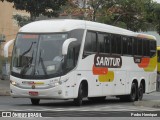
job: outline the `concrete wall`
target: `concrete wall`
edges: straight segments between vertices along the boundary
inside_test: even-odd
[[[9,40],[13,39],[15,38],[17,33],[19,29],[19,26],[18,26],[16,21],[13,19],[13,15],[20,14],[27,15],[29,14],[24,11],[17,11],[17,10],[13,8],[13,4],[8,2],[1,2],[0,0],[0,34],[4,34],[6,38],[6,43]],[[3,46],[5,43],[3,43],[1,47],[1,54],[3,54]],[[9,51],[9,55],[11,55],[12,47],[11,47]]]

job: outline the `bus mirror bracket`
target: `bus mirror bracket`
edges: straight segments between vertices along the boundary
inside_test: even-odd
[[[75,42],[78,40],[75,38],[70,38],[66,40],[65,40],[62,46],[62,55],[67,55],[68,51],[68,46],[69,48],[70,43]]]

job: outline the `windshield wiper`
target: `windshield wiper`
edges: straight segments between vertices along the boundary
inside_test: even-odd
[[[45,75],[48,76],[44,63],[42,56],[41,58],[42,50],[40,50],[39,60],[38,64],[42,63],[41,64],[42,66],[42,70],[43,70]]]
[[[34,52],[33,50],[32,56],[29,60],[29,57],[27,60],[29,61],[26,62],[21,70],[20,74],[23,75],[27,72],[27,69],[25,68],[30,68],[32,66],[33,56]]]
[[[31,63],[32,65],[34,50],[32,53],[32,57],[30,59],[27,57],[26,56],[27,60],[25,64],[24,64],[21,70],[20,74],[23,75],[27,72],[27,68],[26,70],[27,67],[31,67]],[[34,44],[37,42],[32,42],[32,43],[28,50],[23,53],[22,56],[22,57],[29,52],[30,52],[33,45]]]
[[[34,44],[37,42],[32,42],[28,50],[27,50],[20,56],[23,56],[29,52],[30,52],[31,49],[33,45]]]

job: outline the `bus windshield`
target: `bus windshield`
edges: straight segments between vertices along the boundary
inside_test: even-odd
[[[25,78],[28,76],[32,77],[33,79],[34,77],[39,78],[49,76],[55,76],[61,73],[62,71],[62,63],[63,59],[62,52],[62,47],[63,43],[67,38],[68,33],[58,33],[54,34],[18,34],[15,43],[13,51],[12,62],[11,73],[22,76]]]

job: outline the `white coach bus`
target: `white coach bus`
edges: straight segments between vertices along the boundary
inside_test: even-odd
[[[156,72],[157,66],[156,45],[156,41],[154,36],[137,33],[131,31],[116,27],[104,24],[94,22],[79,20],[66,20],[46,20],[34,22],[26,25],[19,30],[14,45],[12,57],[10,81],[11,96],[15,98],[30,98],[33,105],[38,105],[41,99],[73,99],[76,105],[82,105],[82,101],[86,98],[90,100],[102,100],[111,95],[119,98],[122,100],[133,101],[142,99],[144,93],[149,93],[156,90]]]

